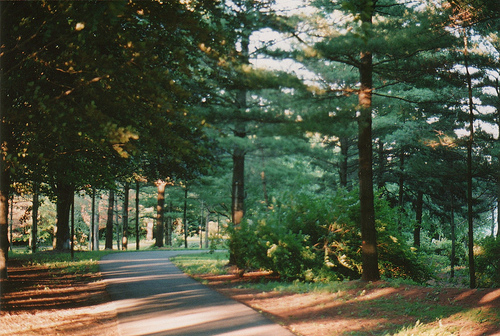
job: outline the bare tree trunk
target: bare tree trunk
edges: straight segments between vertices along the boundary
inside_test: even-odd
[[[500,237],[500,155],[497,155],[496,160],[497,158],[497,162],[496,189],[496,201],[497,216],[496,220],[497,226],[497,235],[496,233],[497,238]],[[495,90],[497,95],[496,114],[496,120],[497,126],[500,130],[500,84],[498,80],[496,81]],[[500,133],[497,139],[497,143],[500,142]]]
[[[74,192],[72,193],[71,202],[71,214],[70,212],[71,217],[71,221],[70,238],[71,259],[73,260],[74,259],[75,239],[74,241],[75,229],[75,201]]]
[[[400,233],[402,233],[402,219],[404,203],[404,198],[405,194],[404,189],[404,181],[405,183],[404,175],[405,153],[404,149],[402,148],[401,147],[400,158],[400,166],[398,182],[399,191],[398,192],[398,203],[399,209],[398,228]]]
[[[9,234],[10,232],[9,241],[12,242],[13,240],[13,221],[14,223],[13,216],[14,200],[14,196],[12,193],[10,196],[10,200],[8,204],[8,207],[10,207],[10,211],[8,212],[8,216],[10,216],[10,218],[9,223],[10,227]],[[9,244],[10,251],[12,251],[12,244]]]
[[[244,203],[245,197],[245,177],[244,173],[245,167],[245,157],[246,153],[244,148],[236,147],[233,151],[233,165],[232,188],[232,196],[231,217],[232,223],[236,228],[241,222],[245,213],[245,207]],[[250,32],[244,30],[240,37],[241,52],[239,56],[240,63],[243,65],[249,65],[249,54]],[[243,86],[237,91],[236,104],[237,114],[244,114],[247,108],[247,88]],[[234,136],[241,138],[246,138],[246,125],[241,121],[238,120],[234,130]],[[233,244],[230,244],[229,253],[229,264],[236,265]]]
[[[99,192],[97,192],[97,202],[96,206],[97,206],[95,213],[95,218],[94,237],[94,248],[92,249],[99,251],[100,247],[99,248],[100,236],[99,223],[100,219],[100,215],[99,206],[101,197]]]
[[[496,236],[497,238],[500,237],[500,168],[497,177],[497,232]],[[499,166],[500,164],[500,156],[499,158]]]
[[[139,222],[140,215],[139,208],[140,186],[140,182],[136,180],[136,187],[135,210],[136,211],[135,216],[135,223],[136,243],[136,250],[140,250],[140,241]]]
[[[165,243],[166,245],[171,247],[172,245],[173,222],[172,211],[173,213],[173,204],[171,200],[170,200],[168,208],[169,215],[166,222],[166,234]]]
[[[232,221],[235,226],[240,224],[245,212],[244,205],[245,191],[244,176],[245,154],[242,149],[235,149],[233,156],[233,179],[232,184],[233,188],[232,195],[233,200],[232,213]]]
[[[377,241],[375,222],[374,197],[373,188],[373,171],[372,165],[373,161],[372,142],[372,80],[373,64],[372,53],[369,51],[363,51],[360,55],[360,87],[358,100],[360,108],[358,120],[358,126],[359,172],[360,208],[362,247],[362,281],[376,281],[380,279],[378,264]],[[371,13],[368,15],[363,15],[362,23],[372,25],[372,18],[373,8],[370,8]],[[367,0],[363,7],[369,8],[373,6],[372,2]]]
[[[1,172],[0,181],[0,281],[7,280],[8,276],[7,267],[9,246],[8,231],[9,198],[10,186],[10,178],[8,170],[6,169],[2,158],[0,158],[0,174]]]
[[[164,210],[165,194],[166,182],[159,180],[155,183],[158,189],[157,204],[156,227],[155,247],[164,247],[163,241],[164,237]]]
[[[105,249],[113,249],[113,230],[114,200],[115,196],[114,195],[114,190],[111,189],[109,192],[108,207],[107,213],[106,232]]]
[[[64,183],[58,183],[56,188],[57,198],[57,227],[54,250],[64,250],[68,251],[70,248],[70,211],[72,199],[74,191],[73,187]]]
[[[31,248],[33,254],[37,251],[38,226],[38,219],[39,197],[39,186],[38,182],[33,182],[33,203],[32,207],[33,211],[32,212],[32,238],[31,236],[32,241]]]
[[[5,118],[9,105],[7,102],[8,94],[5,88],[6,82],[6,76],[2,75],[0,77],[0,129],[0,220],[0,281],[7,280],[8,276],[7,268],[9,244],[9,240],[8,236],[9,232],[8,228],[9,222],[8,223],[10,188],[10,173],[8,165],[5,160],[5,156],[9,148],[7,125]],[[6,7],[11,5],[8,2],[0,1],[0,12],[1,16],[0,21],[0,43],[6,50],[13,46],[7,45],[7,32],[12,28],[7,19],[9,14]],[[10,65],[5,54],[0,59],[0,73]]]
[[[208,248],[209,246],[209,220],[210,212],[208,212],[205,218],[205,248]]]
[[[244,202],[245,196],[245,178],[244,174],[245,168],[245,150],[242,148],[236,147],[233,152],[233,166],[232,189],[232,219],[233,225],[239,225],[240,224],[245,212]],[[241,37],[241,54],[240,56],[242,64],[249,64],[249,37],[247,33],[243,33]],[[247,88],[241,88],[237,94],[236,101],[238,113],[245,113],[247,106]],[[238,122],[234,131],[234,136],[242,138],[246,137],[246,127],[242,122]]]
[[[204,203],[202,199],[201,204],[201,209],[199,229],[199,248],[202,249],[203,247],[202,229],[203,225],[204,217]]]
[[[122,247],[123,251],[128,249],[128,221],[129,215],[128,217],[129,207],[129,195],[130,187],[128,183],[125,183],[124,188],[124,201],[123,206],[122,227]]]
[[[464,31],[464,56],[469,98],[469,139],[467,143],[467,196],[468,218],[468,249],[470,288],[475,288],[476,286],[475,266],[474,257],[474,241],[473,218],[473,189],[472,154],[472,150],[474,139],[474,114],[472,84],[471,76],[469,71],[468,56],[468,37]]]
[[[116,235],[117,249],[120,250],[121,248],[121,239],[122,229],[120,223],[118,205],[118,201],[119,197],[115,197],[114,211],[113,213],[115,217],[116,215],[114,223],[116,223],[116,231],[117,237]]]
[[[98,231],[99,233],[98,227],[99,225],[98,220],[99,216],[98,215],[98,210],[96,213],[96,190],[94,186],[92,189],[91,219],[90,238],[91,239],[90,244],[90,249],[93,251],[98,249],[96,241],[98,241]],[[96,227],[97,225],[97,229],[96,231]]]
[[[186,185],[185,187],[184,204],[183,211],[183,215],[184,235],[184,241],[185,247],[187,250],[188,246],[188,236],[187,213],[187,207],[188,189]]]

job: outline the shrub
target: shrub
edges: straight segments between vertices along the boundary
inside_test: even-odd
[[[310,281],[321,281],[359,278],[361,273],[361,238],[359,228],[359,204],[357,191],[347,192],[339,189],[338,193],[326,197],[309,193],[300,193],[287,196],[287,204],[277,204],[270,210],[259,215],[255,223],[246,222],[236,229],[232,230],[230,248],[234,256],[234,262],[241,268],[253,267],[271,270],[286,279],[298,279]],[[401,277],[410,278],[416,281],[428,280],[430,272],[417,258],[403,240],[397,237],[393,219],[398,216],[383,199],[376,198],[376,206],[379,254],[379,267],[384,278]]]
[[[230,252],[230,263],[235,265],[243,270],[248,270],[262,267],[258,260],[263,258],[258,256],[260,250],[258,246],[258,233],[250,221],[244,220],[237,226],[228,226],[228,232],[231,237],[228,242],[228,248]]]
[[[476,272],[478,285],[481,287],[500,287],[500,260],[498,256],[500,255],[500,238],[487,237],[479,242],[479,248],[476,257]]]

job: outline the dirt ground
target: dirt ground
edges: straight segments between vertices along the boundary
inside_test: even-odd
[[[242,282],[259,281],[269,276],[263,272],[247,273],[241,278],[235,275],[203,276],[203,280],[214,289],[254,308],[299,335],[307,336],[340,335],[383,335],[388,328],[399,329],[403,326],[413,326],[421,322],[431,326],[435,324],[449,326],[450,335],[474,336],[485,335],[500,335],[499,325],[491,323],[488,319],[461,319],[459,315],[450,314],[437,321],[416,321],[412,314],[405,315],[391,307],[373,309],[370,302],[375,299],[385,299],[390,303],[392,298],[418,303],[430,303],[438,305],[463,307],[464,311],[470,308],[476,313],[497,314],[500,310],[500,289],[488,290],[444,289],[404,286],[397,288],[388,287],[380,283],[364,288],[360,283],[354,285],[352,290],[339,293],[310,293],[296,294],[272,292],[263,292],[241,286]],[[10,280],[2,285],[2,297],[0,319],[0,335],[33,335],[118,336],[116,314],[98,274],[88,274],[82,277],[57,275],[43,267],[24,267],[12,263],[9,269]]]
[[[421,329],[415,333],[411,332],[413,325],[424,324],[429,327],[436,325],[444,326],[447,335],[470,336],[500,336],[500,289],[481,289],[475,290],[459,288],[439,288],[412,286],[389,287],[383,282],[375,283],[368,286],[358,281],[352,282],[352,289],[337,293],[306,293],[298,294],[278,292],[261,292],[241,286],[242,282],[260,282],[266,274],[256,272],[247,274],[242,279],[234,275],[212,276],[200,276],[213,288],[268,315],[273,320],[285,326],[298,335],[311,336],[384,335],[391,329],[397,331],[406,326],[410,335],[421,335]],[[394,310],[401,307],[390,306],[392,302],[410,302],[419,307],[433,306],[438,310],[442,307],[456,307],[461,313],[446,315],[436,321],[418,321],[411,312],[407,314]],[[375,306],[370,303],[374,300],[389,302],[387,306],[381,305]],[[478,318],[462,319],[462,312],[468,316],[476,314]],[[495,316],[496,323],[483,316]],[[425,335],[438,335],[433,332]],[[413,305],[402,305],[408,307]]]
[[[13,259],[9,264],[9,281],[2,283],[1,303],[0,308],[0,335],[47,336],[63,335],[86,336],[118,336],[116,314],[105,287],[98,274],[89,274],[82,276],[62,276],[57,274],[45,267],[33,266],[23,267]]]

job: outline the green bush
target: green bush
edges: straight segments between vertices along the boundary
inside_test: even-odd
[[[235,265],[243,270],[257,269],[262,267],[258,261],[263,256],[259,256],[258,238],[258,230],[252,223],[244,219],[239,226],[229,226],[228,230],[231,237],[228,242],[228,248],[230,252],[230,263]]]
[[[309,193],[300,193],[288,195],[286,204],[275,204],[272,209],[257,215],[255,222],[247,221],[231,232],[230,250],[234,258],[233,262],[243,269],[256,268],[271,270],[286,279],[299,279],[309,281],[322,281],[360,278],[361,270],[361,237],[359,227],[359,204],[357,191],[347,192],[340,189],[338,192],[327,197]],[[396,235],[394,218],[398,218],[397,213],[383,199],[377,198],[376,205],[379,257],[379,266],[382,276],[389,278],[396,277],[410,278],[416,281],[423,281],[429,278],[430,272],[418,259],[416,253],[411,251],[404,241]]]
[[[500,238],[487,237],[480,241],[478,251],[476,254],[476,268],[477,282],[480,287],[500,287]]]

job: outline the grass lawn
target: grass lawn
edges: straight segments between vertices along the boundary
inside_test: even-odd
[[[175,258],[173,262],[187,273],[215,289],[260,311],[297,334],[315,336],[328,335],[351,336],[373,335],[390,336],[402,336],[419,335],[428,336],[461,335],[473,336],[486,335],[500,335],[500,289],[476,289],[420,286],[399,281],[382,281],[374,283],[363,283],[359,281],[351,281],[324,283],[282,282],[264,272],[251,272],[239,277],[226,267],[228,260],[227,253],[181,255]]]

